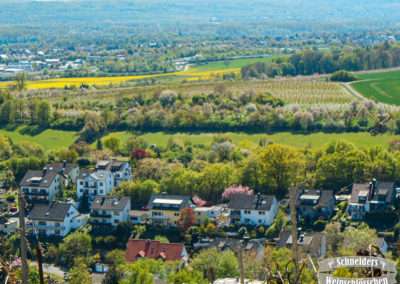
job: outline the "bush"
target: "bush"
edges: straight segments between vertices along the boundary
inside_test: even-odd
[[[357,80],[357,78],[352,74],[346,71],[341,70],[336,72],[331,75],[330,80],[334,82],[351,82]]]

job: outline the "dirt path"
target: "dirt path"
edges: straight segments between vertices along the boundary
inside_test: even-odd
[[[357,91],[351,86],[351,83],[340,83],[342,87],[346,89],[351,95],[360,100],[367,100],[367,98],[365,97]]]

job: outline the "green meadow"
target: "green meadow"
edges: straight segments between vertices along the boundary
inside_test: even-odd
[[[238,133],[208,134],[210,133],[192,134],[182,133],[172,134],[160,132],[155,133],[148,133],[140,135],[148,144],[155,144],[162,147],[166,146],[169,140],[172,139],[183,142],[188,141],[194,144],[201,144],[210,145],[216,136],[226,136],[230,138],[233,143],[238,144],[246,142],[257,144],[262,138],[279,144],[284,144],[299,147],[311,147],[318,148],[335,141],[342,140],[347,141],[359,146],[364,147],[380,146],[387,147],[392,140],[400,138],[399,136],[388,134],[373,136],[368,133],[346,133],[338,134],[316,133],[307,135],[299,134],[294,134],[286,132],[271,134],[254,134]],[[103,138],[114,137],[118,138],[123,143],[134,134],[127,132],[114,132]]]
[[[353,83],[351,85],[354,89],[366,97],[373,100],[384,103],[396,105],[400,105],[400,71],[390,71],[388,72],[383,72],[363,74],[358,74],[357,76],[360,80]]]
[[[21,134],[21,130],[20,128],[13,131],[9,131],[4,129],[0,129],[0,135],[2,135],[10,137],[14,143],[19,143],[23,142],[34,143],[41,146],[45,150],[52,150],[57,149],[66,148],[73,144],[77,137],[77,133],[72,131],[67,131],[53,130],[49,129],[42,132],[36,135]]]

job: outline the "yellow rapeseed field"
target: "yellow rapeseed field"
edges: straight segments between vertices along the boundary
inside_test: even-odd
[[[58,89],[66,87],[79,87],[81,84],[102,86],[109,85],[118,85],[125,82],[130,81],[171,76],[181,78],[189,81],[208,80],[219,77],[227,73],[239,73],[241,68],[231,68],[229,69],[225,69],[209,71],[191,71],[190,69],[186,71],[177,72],[161,74],[143,75],[124,76],[104,77],[93,77],[71,78],[62,78],[34,81],[27,81],[27,89]],[[6,88],[12,86],[15,82],[0,82],[0,88]]]

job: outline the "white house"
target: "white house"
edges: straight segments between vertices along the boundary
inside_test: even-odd
[[[114,227],[121,223],[130,221],[130,209],[131,205],[129,197],[124,197],[120,198],[116,197],[103,197],[98,196],[94,200],[92,204],[90,216],[90,223],[93,225],[106,225]]]
[[[29,211],[28,217],[32,231],[32,233],[47,236],[65,237],[72,230],[77,229],[86,224],[88,218],[87,215],[81,215],[72,203],[58,202],[53,202],[49,204],[35,204],[30,212]]]
[[[230,210],[231,223],[236,224],[257,226],[259,225],[270,226],[273,222],[278,211],[279,206],[277,201],[275,197],[270,195],[263,195],[259,194],[255,195],[240,194],[236,194],[231,197],[228,206]]]
[[[79,175],[79,167],[77,164],[69,163],[65,162],[67,161],[62,161],[64,162],[54,163],[49,164],[45,167],[50,171],[54,171],[60,175],[62,179],[63,186],[68,187],[72,185],[72,184],[76,184],[77,179]]]
[[[77,196],[79,200],[86,195],[88,198],[90,204],[96,196],[105,196],[111,192],[114,187],[113,184],[113,176],[111,172],[106,170],[98,170],[94,171],[88,170],[81,170],[80,174],[77,181]]]
[[[222,215],[223,215],[224,209],[222,206],[214,205],[216,206],[206,207],[198,207],[194,208],[196,224],[201,225],[199,224],[203,224],[207,221],[213,221],[218,222]]]
[[[115,160],[109,160],[111,161],[104,160],[106,161],[98,161],[96,165],[96,170],[101,171],[109,171],[112,173],[113,177],[113,186],[116,187],[122,182],[132,180],[132,169],[129,163]]]
[[[25,199],[30,203],[37,203],[35,202],[48,203],[53,201],[56,199],[56,195],[60,192],[61,188],[61,176],[55,171],[49,171],[46,166],[42,171],[37,171],[29,170],[25,175],[21,181],[20,186],[24,194]]]

